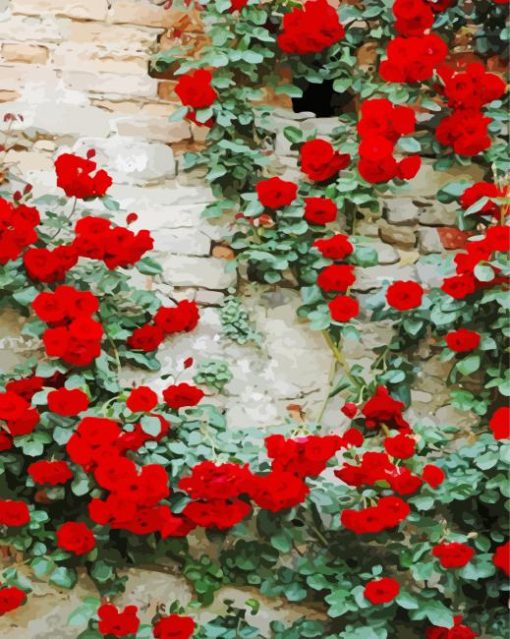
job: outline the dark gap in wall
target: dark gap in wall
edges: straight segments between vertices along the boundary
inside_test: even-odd
[[[302,89],[303,93],[302,97],[292,99],[293,110],[295,113],[306,112],[310,112],[314,113],[316,117],[333,117],[339,115],[344,112],[352,100],[352,95],[348,92],[339,93],[334,91],[333,86],[333,81],[329,80],[325,80],[320,84],[313,84],[303,79],[298,79],[293,82]]]

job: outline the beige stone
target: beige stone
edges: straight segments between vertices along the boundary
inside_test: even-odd
[[[67,70],[73,70],[98,74],[105,73],[124,75],[138,75],[146,77],[147,73],[147,53],[136,53],[122,52],[118,53],[106,52],[92,48],[86,44],[79,46],[65,43],[58,46],[52,55],[52,62],[55,67]]]
[[[67,43],[75,42],[86,44],[90,49],[93,44],[104,49],[117,51],[130,50],[145,50],[152,46],[156,43],[159,30],[125,25],[118,25],[96,22],[80,22],[69,20],[62,20],[60,24],[61,33]]]
[[[29,42],[38,42],[47,44],[60,41],[62,37],[60,32],[58,19],[52,15],[27,16],[17,15],[10,15],[8,19],[0,21],[0,39],[3,43],[4,41]]]
[[[12,102],[16,100],[20,97],[19,93],[15,91],[4,90],[0,90],[0,103],[8,102]]]
[[[155,140],[167,143],[171,143],[189,139],[191,138],[190,128],[188,123],[184,121],[178,122],[169,122],[167,118],[146,118],[133,116],[135,117],[122,117],[116,120],[115,124],[118,134],[123,135],[144,138],[150,140]]]
[[[14,14],[34,15],[38,16],[46,13],[80,19],[87,20],[105,20],[107,13],[107,0],[12,0],[11,5]]]
[[[44,64],[48,59],[49,53],[47,48],[43,46],[28,44],[17,43],[15,44],[3,44],[1,50],[2,57],[8,62],[14,62],[36,64]]]
[[[18,91],[20,92],[29,91],[32,95],[40,90],[47,92],[49,88],[56,87],[58,80],[56,71],[48,67],[34,67],[23,64],[10,65],[4,64],[0,64],[0,87],[4,90]]]
[[[194,30],[200,30],[200,21],[198,11],[192,11],[185,13],[175,10],[166,10],[161,6],[156,6],[148,0],[116,0],[113,4],[112,8],[109,14],[109,20],[115,23],[141,25],[145,26],[170,28],[179,23],[185,17],[189,22],[189,29]]]
[[[62,76],[66,86],[71,89],[109,95],[123,95],[155,97],[157,84],[155,80],[145,75],[133,75],[106,73],[94,73],[83,71],[70,71],[64,70]]]

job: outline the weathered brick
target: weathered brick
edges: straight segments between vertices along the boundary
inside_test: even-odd
[[[64,70],[62,76],[65,83],[69,88],[79,91],[83,91],[108,95],[122,95],[154,97],[156,92],[156,81],[144,75],[133,75],[105,73],[94,73],[78,71],[68,71]]]
[[[16,100],[20,97],[20,93],[10,90],[0,90],[0,103],[7,102],[12,102]]]
[[[115,121],[117,132],[121,135],[137,137],[169,143],[176,142],[192,138],[189,125],[186,121],[176,122],[169,122],[167,118],[153,118],[137,116],[131,117],[120,117]]]
[[[34,17],[17,15],[10,15],[8,19],[0,21],[0,40],[4,41],[52,43],[61,41],[62,37],[59,28],[59,21],[56,17],[51,15]]]
[[[46,91],[55,89],[58,83],[58,79],[56,71],[47,67],[32,67],[24,64],[18,65],[6,65],[0,65],[0,87],[4,90],[16,91],[23,94],[25,92],[34,95],[38,90]]]
[[[179,287],[186,286],[193,286],[215,290],[224,290],[235,284],[236,280],[236,276],[235,272],[225,272],[225,262],[216,258],[195,257],[191,257],[180,255],[170,255],[162,260],[163,271],[165,279],[174,285]]]
[[[105,0],[11,0],[11,7],[14,14],[33,15],[39,16],[46,13],[80,19],[87,20],[105,20],[107,15],[107,4]]]
[[[1,50],[1,55],[4,60],[8,62],[38,64],[44,64],[48,59],[49,53],[47,48],[43,46],[30,44],[18,43],[7,43],[2,45]]]
[[[78,46],[66,43],[57,47],[52,55],[52,63],[57,68],[93,73],[106,73],[147,76],[147,54],[141,53],[117,52],[117,53],[95,50],[89,45]]]
[[[124,25],[115,25],[107,23],[93,22],[80,22],[69,20],[61,20],[60,25],[61,33],[67,43],[77,42],[85,44],[89,47],[93,44],[106,50],[121,51],[127,50],[144,51],[154,45],[160,30]]]

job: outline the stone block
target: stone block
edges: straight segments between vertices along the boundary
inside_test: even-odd
[[[4,91],[9,90],[31,95],[35,102],[40,93],[45,93],[51,90],[56,90],[58,83],[57,71],[47,67],[34,67],[23,64],[7,65],[9,64],[0,64],[0,86]]]
[[[11,0],[11,9],[14,14],[33,15],[37,16],[46,14],[50,14],[85,20],[94,20],[101,21],[106,19],[107,13],[107,0]]]
[[[38,14],[37,17],[33,16],[14,15],[10,14],[8,19],[0,20],[0,41],[5,42],[21,42],[19,43],[35,42],[48,44],[54,42],[58,42],[62,40],[58,20],[55,16]]]
[[[80,45],[65,43],[56,48],[52,54],[52,63],[54,67],[63,69],[98,74],[105,73],[147,76],[147,53],[130,51],[107,51],[95,48],[89,44]]]
[[[426,254],[437,253],[443,253],[443,248],[438,232],[436,228],[423,228],[418,230],[419,244],[419,248],[422,253]]]
[[[386,284],[398,280],[416,280],[417,276],[415,267],[409,265],[403,266],[396,264],[394,265],[379,265],[371,267],[361,268],[356,269],[357,280],[353,286],[353,290],[365,291],[380,288]]]
[[[162,262],[164,277],[175,286],[179,287],[188,286],[217,290],[224,290],[236,284],[236,272],[225,272],[225,262],[216,258],[195,257],[191,257],[179,255],[169,255]]]
[[[180,255],[199,256],[206,256],[210,255],[211,239],[198,229],[182,228],[172,229],[160,228],[155,236],[155,248],[161,252]],[[145,220],[143,220],[142,228],[148,228],[145,224]]]
[[[119,135],[138,137],[150,140],[155,140],[168,143],[191,139],[190,125],[186,121],[176,122],[169,122],[168,118],[154,117],[146,117],[134,116],[132,117],[121,117],[115,120],[116,129]]]
[[[385,201],[386,217],[389,223],[397,225],[408,225],[418,221],[419,210],[415,203],[410,198],[393,198]]]
[[[97,153],[96,158],[99,166],[106,168],[110,173],[114,181],[118,184],[144,184],[160,182],[175,175],[175,162],[172,150],[167,146],[158,142],[149,143],[136,138],[117,136],[104,139],[93,137],[88,137],[78,140],[74,147],[74,151],[83,155],[88,149],[95,149]]]
[[[4,60],[8,62],[35,64],[45,64],[49,56],[48,48],[39,45],[19,43],[4,43],[1,48],[1,55]]]
[[[390,224],[384,220],[379,221],[379,231],[381,239],[387,243],[405,247],[411,247],[415,246],[416,242],[415,232],[412,228],[394,225]]]
[[[114,23],[121,24],[131,24],[144,26],[168,28],[174,27],[186,18],[186,29],[193,31],[201,31],[201,22],[198,11],[193,10],[188,13],[172,9],[166,10],[161,6],[157,6],[149,0],[115,0],[109,13],[108,19]]]
[[[429,202],[425,203],[418,203],[418,220],[420,224],[427,226],[447,226],[454,225],[456,221],[456,215],[455,208],[452,208],[438,202]]]
[[[97,22],[80,22],[61,19],[59,26],[62,39],[68,43],[86,44],[89,48],[94,45],[108,51],[145,51],[154,45],[161,30],[125,25],[119,25]]]

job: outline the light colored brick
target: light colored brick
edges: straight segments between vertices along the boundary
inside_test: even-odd
[[[106,0],[11,0],[11,7],[14,14],[33,15],[44,15],[45,13],[87,20],[105,20],[107,15],[107,4]]]
[[[123,95],[155,97],[157,82],[146,75],[132,75],[105,73],[94,73],[78,71],[65,71],[64,69],[62,76],[65,83],[71,89],[107,95]]]
[[[183,30],[197,31],[201,30],[201,23],[198,11],[192,10],[188,12],[184,12],[170,9],[166,10],[161,6],[156,6],[149,0],[115,0],[109,15],[109,20],[115,23],[141,25],[145,26],[169,28],[178,26]]]
[[[58,83],[58,79],[56,71],[47,67],[33,67],[25,65],[6,65],[0,65],[0,87],[4,90],[17,91],[23,94],[26,92],[33,96],[40,92],[45,92],[56,89]]]
[[[156,41],[160,30],[123,25],[118,25],[96,22],[79,22],[68,20],[61,20],[60,25],[61,33],[66,42],[71,43],[75,42],[85,44],[89,47],[93,44],[104,49],[114,51],[136,50],[143,51],[153,46]]]
[[[48,59],[49,53],[47,48],[42,46],[30,44],[17,43],[13,44],[7,43],[2,45],[1,51],[1,55],[4,60],[8,62],[14,62],[36,64],[44,64]]]
[[[36,17],[16,15],[10,15],[8,19],[4,20],[0,20],[0,41],[33,42],[41,42],[46,44],[61,41],[62,37],[59,28],[59,21],[55,16],[49,15]]]
[[[12,102],[16,100],[20,97],[20,93],[10,90],[0,90],[0,103],[7,102]]]
[[[193,286],[215,290],[224,290],[236,284],[236,276],[235,272],[226,273],[225,268],[225,261],[214,258],[196,257],[191,257],[180,255],[170,255],[162,260],[163,271],[165,279],[169,282],[178,287],[187,286]]]
[[[75,45],[66,43],[57,47],[52,56],[53,67],[97,74],[105,73],[147,76],[147,55],[143,53],[131,53],[127,52],[117,53],[95,50],[88,45]]]
[[[144,138],[148,140],[156,140],[166,143],[170,143],[185,140],[191,138],[190,128],[188,123],[183,121],[179,122],[169,122],[167,118],[144,118],[137,115],[132,117],[120,117],[115,122],[117,132],[122,135]]]

